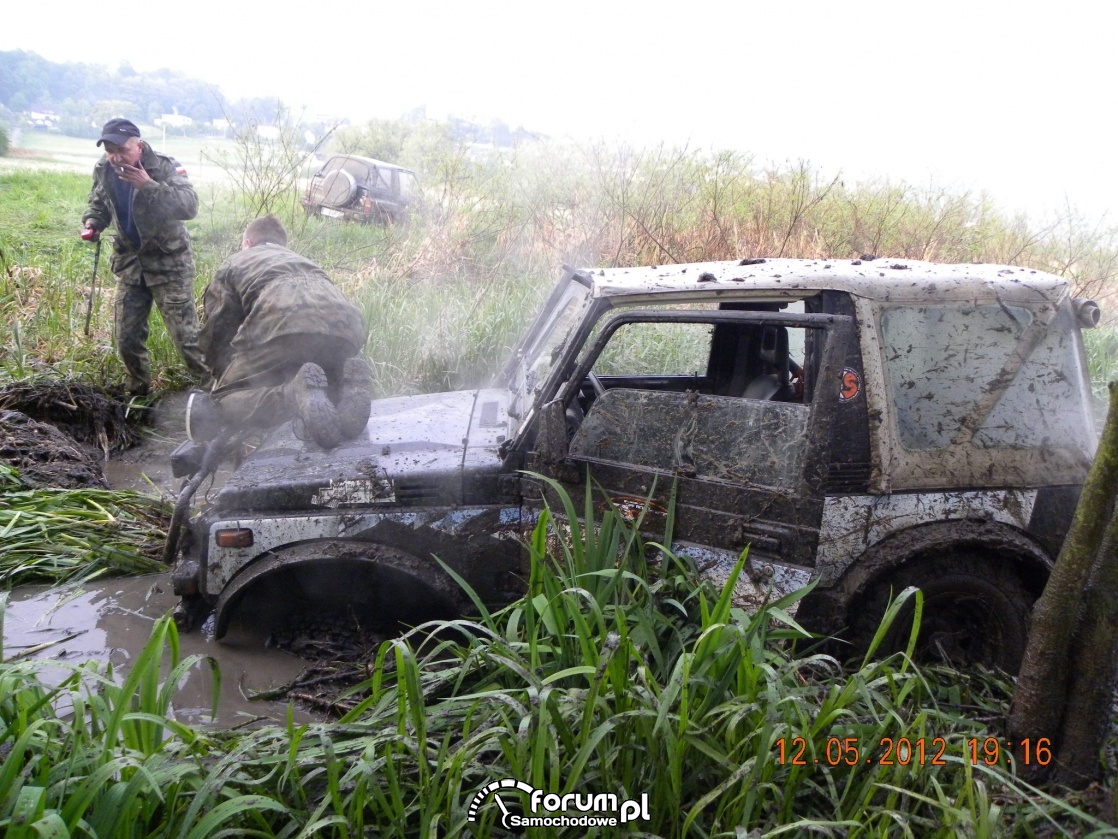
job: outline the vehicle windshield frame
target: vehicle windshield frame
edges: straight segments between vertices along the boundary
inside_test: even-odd
[[[508,412],[514,425],[511,430],[514,435],[529,424],[539,406],[539,396],[544,393],[548,380],[555,374],[565,348],[569,349],[572,337],[592,313],[595,302],[600,302],[592,295],[592,284],[588,277],[573,269],[567,268],[563,276],[539,311],[532,325],[521,340],[498,378],[498,383],[508,388],[510,394]]]

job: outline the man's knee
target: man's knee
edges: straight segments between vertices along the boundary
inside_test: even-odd
[[[160,294],[157,300],[161,315],[169,330],[173,333],[196,336],[198,329],[198,318],[194,300],[190,292],[177,288],[167,290]]]

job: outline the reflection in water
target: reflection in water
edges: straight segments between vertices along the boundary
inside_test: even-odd
[[[147,642],[154,621],[170,611],[178,600],[172,593],[169,575],[161,574],[130,578],[99,580],[80,586],[15,588],[9,595],[3,618],[3,655],[5,660],[22,659],[78,665],[91,660],[111,662],[118,679]],[[221,675],[221,689],[215,722],[229,728],[263,716],[278,722],[286,719],[287,703],[248,700],[247,696],[291,683],[308,663],[283,651],[265,648],[264,638],[246,633],[228,636],[221,644],[199,632],[180,635],[180,656],[205,655],[217,660]],[[194,668],[180,686],[173,705],[176,718],[189,724],[210,723],[212,680],[208,666]],[[67,669],[45,665],[40,676],[45,684],[58,684],[67,674]],[[296,707],[294,715],[296,722],[315,722],[318,718]]]

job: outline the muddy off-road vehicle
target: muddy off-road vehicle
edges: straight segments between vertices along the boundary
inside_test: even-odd
[[[1058,277],[1012,266],[930,264],[911,260],[751,260],[606,270],[567,269],[500,375],[485,389],[376,400],[364,435],[326,452],[281,427],[237,469],[187,530],[173,577],[184,618],[215,610],[215,635],[222,637],[236,614],[254,621],[310,601],[388,625],[457,614],[465,598],[434,557],[452,567],[490,604],[506,602],[522,592],[526,553],[522,545],[545,504],[541,474],[561,483],[581,509],[589,479],[624,511],[648,510],[641,524],[651,530],[675,491],[674,551],[722,581],[747,547],[748,561],[735,593],[746,609],[817,580],[798,614],[809,627],[865,645],[893,593],[913,584],[925,592],[922,644],[952,659],[1018,668],[1030,612],[1066,533],[1096,442],[1080,328],[1097,324],[1099,310]]]
[[[340,154],[331,156],[311,178],[301,203],[306,212],[333,218],[382,223],[399,221],[405,217],[418,197],[417,179],[413,171],[400,166],[361,156]]]

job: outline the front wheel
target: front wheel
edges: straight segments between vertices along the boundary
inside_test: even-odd
[[[959,667],[978,664],[1002,670],[1013,676],[1018,672],[1027,643],[1030,617],[1035,597],[1025,586],[1009,560],[965,553],[956,553],[945,556],[915,559],[885,578],[873,583],[868,593],[854,603],[848,613],[855,648],[863,651],[868,649],[891,599],[911,585],[923,591],[923,612],[915,653],[918,661],[940,661]],[[911,632],[915,600],[910,598],[887,630],[879,652],[884,655],[905,649]]]

